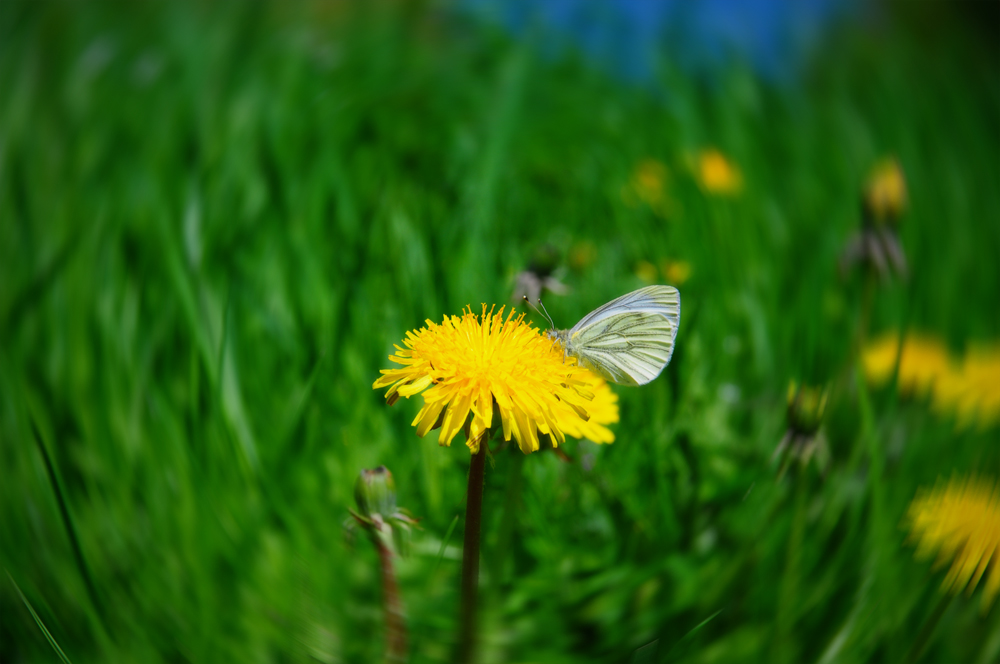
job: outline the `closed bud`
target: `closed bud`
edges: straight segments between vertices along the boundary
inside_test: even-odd
[[[355,499],[359,513],[366,518],[372,518],[377,515],[384,519],[395,515],[397,511],[395,487],[391,472],[384,466],[380,466],[374,469],[365,469],[361,471],[355,485]]]
[[[893,158],[888,158],[878,163],[871,173],[865,188],[863,199],[866,219],[877,226],[888,225],[894,225],[899,219],[907,206],[907,191],[905,179],[898,161]]]
[[[901,167],[895,158],[887,158],[878,163],[869,177],[862,194],[862,228],[848,240],[840,257],[840,269],[843,275],[856,265],[865,266],[869,272],[880,278],[894,275],[905,279],[908,275],[908,263],[897,232],[898,223],[907,206],[907,187]]]
[[[793,381],[789,386],[787,398],[787,413],[788,425],[785,433],[771,458],[779,460],[780,466],[777,476],[782,477],[793,460],[797,460],[804,468],[813,456],[817,455],[819,468],[823,473],[829,461],[829,454],[821,427],[827,401],[827,389],[823,387],[800,386]]]
[[[557,249],[551,245],[546,244],[539,247],[533,252],[527,269],[517,274],[515,278],[515,287],[511,298],[518,303],[525,297],[531,305],[538,301],[545,290],[558,295],[568,293],[568,287],[559,280],[560,266],[560,255]]]
[[[813,435],[818,431],[824,415],[827,399],[827,392],[825,388],[821,388],[806,386],[800,386],[793,382],[789,386],[787,398],[788,409],[787,414],[789,428],[798,434]]]

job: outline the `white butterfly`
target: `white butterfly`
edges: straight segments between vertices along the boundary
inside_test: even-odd
[[[568,330],[549,329],[546,334],[550,339],[558,340],[567,354],[575,356],[581,364],[595,371],[610,381],[624,385],[644,385],[655,379],[671,359],[680,317],[680,295],[675,287],[654,284],[617,298],[593,311]]]

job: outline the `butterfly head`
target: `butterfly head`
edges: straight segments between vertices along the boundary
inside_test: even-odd
[[[547,338],[554,342],[559,341],[564,347],[568,338],[568,330],[548,329],[545,333]]]
[[[545,333],[546,337],[554,344],[558,342],[559,346],[563,350],[564,358],[570,354],[569,335],[569,330],[561,330],[550,328]]]

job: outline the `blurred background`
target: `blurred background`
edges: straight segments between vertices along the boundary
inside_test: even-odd
[[[359,470],[385,464],[395,476],[398,502],[422,519],[397,567],[414,662],[449,662],[456,638],[461,537],[468,449],[417,438],[411,425],[419,398],[389,406],[372,385],[406,331],[481,303],[518,306],[518,292],[540,292],[560,328],[620,294],[650,283],[674,284],[684,308],[674,358],[661,377],[645,388],[618,388],[621,418],[610,446],[578,441],[516,461],[508,448],[487,465],[483,533],[482,662],[896,662],[924,638],[923,661],[997,662],[1000,657],[1000,609],[981,605],[982,587],[942,603],[944,573],[908,539],[908,507],[918,492],[952,476],[1000,475],[1000,3],[812,0],[413,2],[77,2],[6,0],[0,6],[0,466],[0,662],[370,662],[384,656],[376,549],[344,530]]]

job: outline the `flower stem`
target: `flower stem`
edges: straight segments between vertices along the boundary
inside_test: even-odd
[[[920,633],[908,653],[904,661],[908,664],[915,664],[923,653],[940,620],[950,605],[953,596],[949,591],[943,594],[933,612],[922,627]]]
[[[855,345],[853,354],[854,359],[859,362],[865,347],[871,322],[872,313],[877,285],[877,276],[871,268],[865,271],[861,307],[855,341]]]
[[[378,535],[372,533],[379,556],[382,581],[385,624],[385,660],[387,664],[405,663],[407,650],[407,632],[402,601],[394,572],[393,561],[393,550]]]
[[[776,622],[777,632],[775,662],[797,661],[798,642],[793,628],[795,619],[801,578],[802,543],[806,526],[807,482],[806,474],[801,464],[796,464],[795,478],[794,510],[786,557],[786,563],[780,591],[778,612]]]
[[[463,548],[463,558],[461,588],[461,609],[458,654],[457,661],[464,663],[473,662],[475,653],[477,624],[476,616],[479,572],[481,520],[487,439],[485,435],[480,443],[479,450],[472,456],[468,480],[466,515]]]

